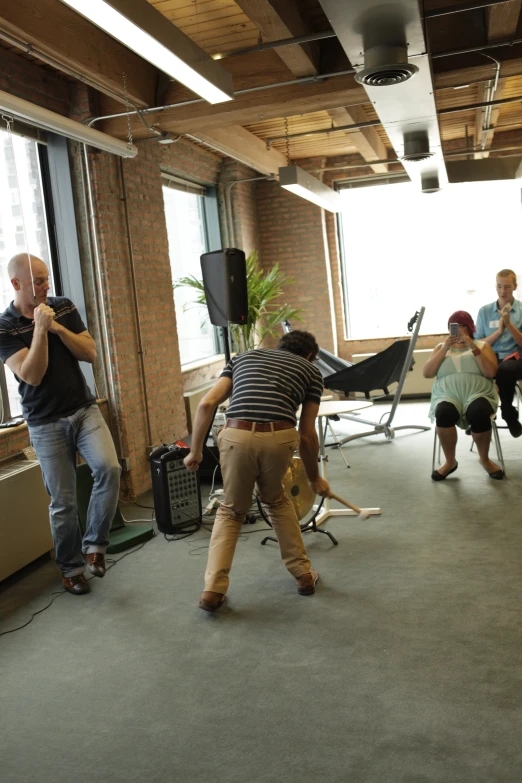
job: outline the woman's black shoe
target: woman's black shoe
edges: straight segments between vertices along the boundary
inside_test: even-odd
[[[445,475],[440,474],[436,469],[431,475],[431,479],[435,481],[442,481],[444,480],[450,475],[456,471],[458,467],[458,461],[455,466]]]
[[[504,478],[504,471],[500,469],[499,470],[489,473],[490,478],[494,479],[495,480],[503,480]]]

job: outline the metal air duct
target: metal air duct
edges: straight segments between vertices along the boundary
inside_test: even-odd
[[[428,188],[423,185],[431,179],[432,184],[438,179],[439,188],[447,182],[434,95],[434,90],[418,0],[319,0],[356,73],[355,79],[363,85],[386,131],[396,153],[411,179],[425,192],[433,192],[435,188]],[[408,61],[414,56],[414,65]]]
[[[518,179],[522,177],[522,156],[505,158],[492,158],[473,160],[447,161],[447,169],[449,182],[453,183],[506,180]]]
[[[360,84],[377,87],[386,86],[391,86],[402,83],[408,80],[418,72],[417,66],[408,62],[407,48],[403,46],[376,46],[364,52],[364,69],[355,75],[355,80]]]
[[[430,149],[428,134],[425,132],[419,132],[415,133],[407,133],[404,137],[404,154],[402,158],[403,161],[417,162],[421,162],[426,160],[433,156],[433,152]]]

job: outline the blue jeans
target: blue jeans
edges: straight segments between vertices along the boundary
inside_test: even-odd
[[[30,438],[40,463],[46,488],[51,498],[50,509],[50,521],[54,544],[56,561],[64,576],[70,577],[84,572],[84,555],[94,552],[104,553],[109,543],[109,532],[118,504],[120,468],[111,434],[97,405],[93,404],[79,409],[72,415],[47,424],[29,426]],[[87,462],[93,474],[94,482],[88,510],[86,531],[82,541],[77,512],[76,491],[76,451]]]

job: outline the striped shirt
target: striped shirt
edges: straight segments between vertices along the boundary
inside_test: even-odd
[[[233,383],[231,401],[226,413],[227,417],[250,421],[287,421],[296,424],[296,412],[299,406],[305,402],[309,401],[319,404],[323,388],[322,376],[316,366],[305,358],[285,350],[257,349],[235,356],[221,373],[221,377],[231,378]]]

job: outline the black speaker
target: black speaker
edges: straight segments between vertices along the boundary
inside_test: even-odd
[[[216,326],[227,327],[228,323],[241,324],[246,324],[248,319],[248,301],[245,253],[241,250],[233,248],[203,254],[200,260],[207,305],[211,323]]]
[[[189,471],[184,467],[183,459],[189,452],[189,448],[179,442],[170,446],[164,445],[154,450],[149,456],[151,467],[152,484],[156,519],[159,531],[165,534],[174,534],[192,526],[199,528],[202,520],[202,511],[199,478],[198,472]]]

